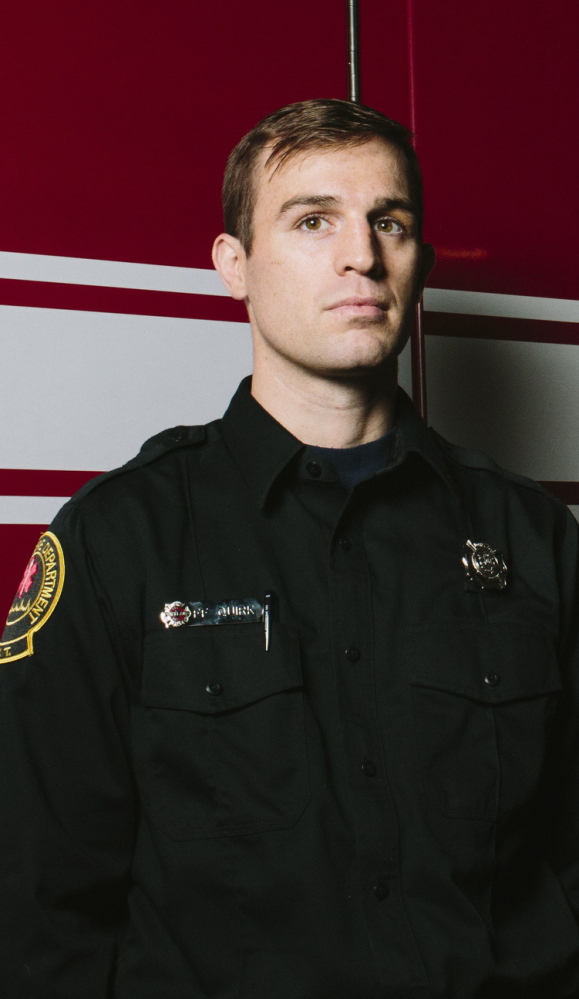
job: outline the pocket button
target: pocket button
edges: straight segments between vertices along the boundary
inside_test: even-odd
[[[206,688],[207,693],[213,696],[218,696],[222,694],[223,690],[223,687],[218,681],[214,680],[207,683]]]
[[[499,675],[493,672],[491,672],[485,676],[485,683],[491,687],[495,687],[499,685],[501,681],[501,679]]]

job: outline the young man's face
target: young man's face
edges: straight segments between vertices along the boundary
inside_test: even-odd
[[[275,162],[265,169],[266,150],[256,168],[256,188],[251,255],[242,254],[240,294],[245,297],[252,326],[257,363],[262,360],[281,368],[285,365],[327,378],[363,375],[378,368],[393,365],[408,336],[410,318],[429,268],[430,257],[421,245],[403,156],[385,142],[378,139],[353,146],[309,151],[291,157],[275,171]]]

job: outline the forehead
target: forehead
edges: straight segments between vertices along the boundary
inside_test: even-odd
[[[385,197],[411,197],[406,161],[402,152],[384,140],[377,138],[364,143],[309,149],[291,154],[281,165],[278,160],[267,162],[272,147],[263,150],[257,163],[254,176],[255,192],[255,215],[275,209],[284,201],[294,196],[331,195],[345,201],[368,202]]]

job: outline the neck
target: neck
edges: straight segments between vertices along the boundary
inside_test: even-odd
[[[384,435],[393,425],[397,380],[397,366],[394,362],[390,368],[368,376],[325,377],[288,366],[282,372],[256,359],[252,380],[252,394],[262,407],[301,442],[314,446],[334,448],[349,448],[375,440]]]

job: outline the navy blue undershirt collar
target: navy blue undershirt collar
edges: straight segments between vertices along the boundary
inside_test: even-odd
[[[396,428],[393,428],[380,438],[357,446],[346,448],[332,448],[313,446],[307,447],[308,457],[321,457],[329,461],[333,466],[342,485],[350,492],[359,483],[380,472],[391,464],[393,452],[396,440]]]

